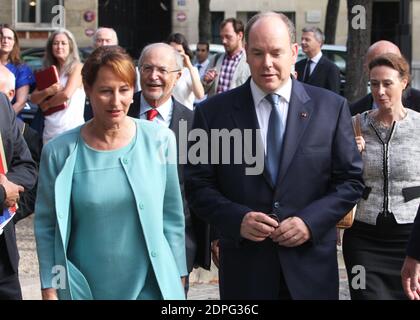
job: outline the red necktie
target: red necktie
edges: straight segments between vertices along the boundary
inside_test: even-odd
[[[153,108],[148,111],[147,112],[147,120],[153,121],[154,118],[158,115],[158,111],[154,108]]]

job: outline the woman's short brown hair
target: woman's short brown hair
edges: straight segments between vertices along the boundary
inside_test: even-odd
[[[99,69],[104,66],[108,67],[122,80],[134,88],[136,80],[136,74],[133,62],[131,58],[124,49],[118,46],[102,46],[93,51],[87,60],[86,60],[82,69],[82,74],[83,84],[85,88],[91,88],[96,81]]]
[[[410,83],[410,69],[409,65],[407,61],[403,56],[397,55],[393,53],[387,53],[377,57],[370,62],[368,66],[370,72],[374,68],[380,66],[386,66],[392,68],[398,72],[401,79],[406,79]]]

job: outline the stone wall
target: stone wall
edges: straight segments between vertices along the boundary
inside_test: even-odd
[[[63,1],[65,12],[65,27],[73,33],[80,47],[86,47],[91,45],[91,35],[97,29],[98,13],[98,0],[65,0]],[[0,23],[7,23],[13,25],[19,33],[21,47],[43,47],[48,37],[55,28],[42,26],[44,27],[31,26],[29,27],[16,24],[16,10],[15,5],[16,1],[12,0],[0,0]],[[88,12],[90,13],[89,17],[94,17],[93,21],[86,21],[84,14]]]

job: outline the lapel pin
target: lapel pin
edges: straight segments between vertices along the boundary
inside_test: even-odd
[[[308,117],[308,113],[306,112],[301,112],[300,115],[301,118],[307,118]]]

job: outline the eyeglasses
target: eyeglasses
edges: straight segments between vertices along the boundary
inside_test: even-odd
[[[163,76],[167,76],[170,73],[182,71],[180,69],[174,70],[168,70],[164,67],[149,65],[145,64],[140,66],[140,72],[147,75],[152,73],[155,69],[157,73]]]

